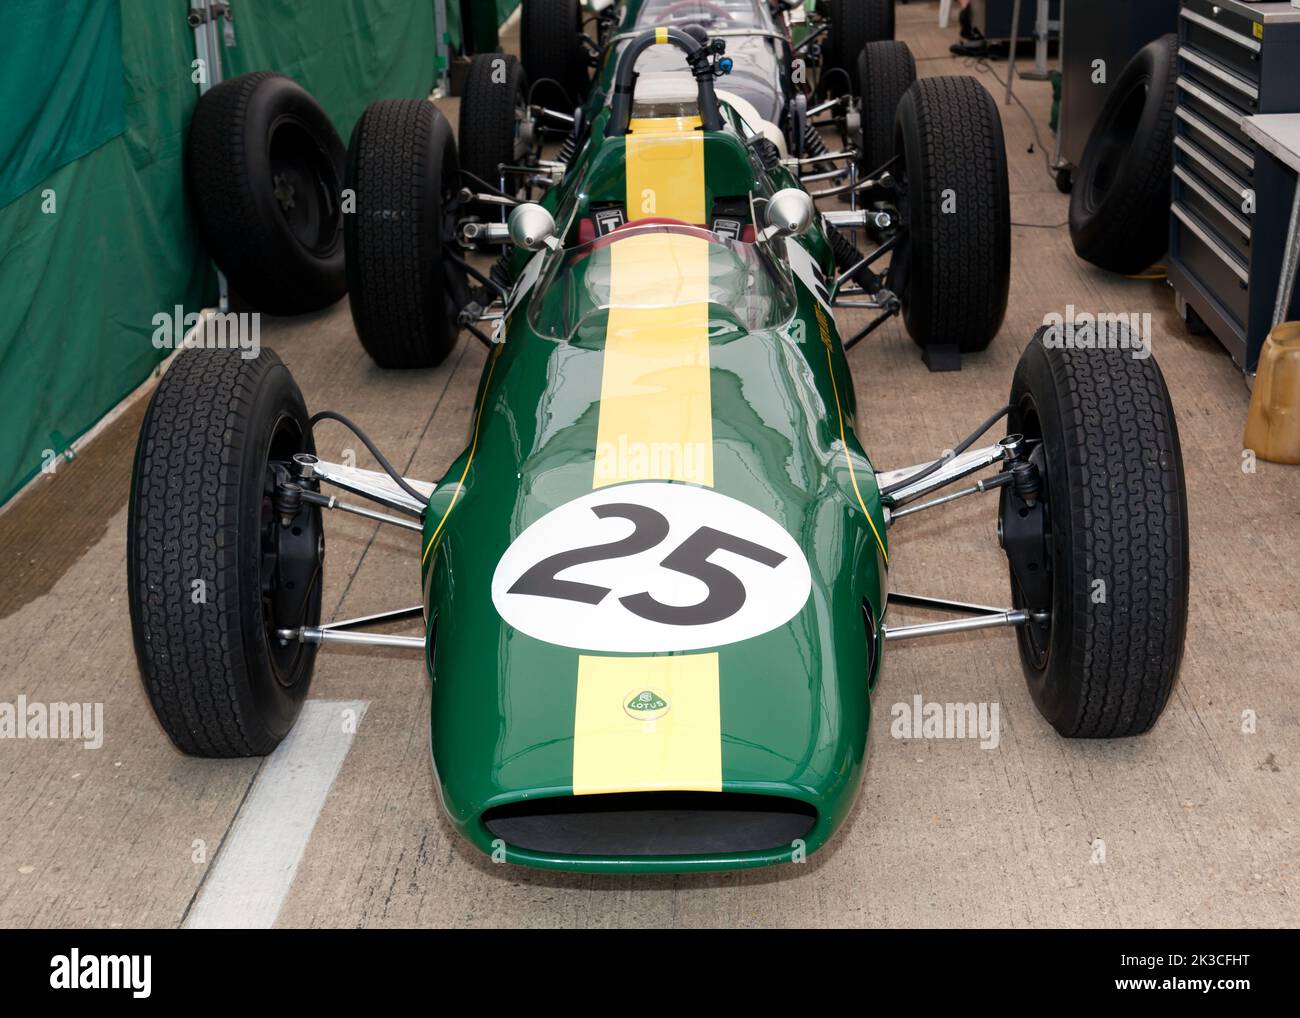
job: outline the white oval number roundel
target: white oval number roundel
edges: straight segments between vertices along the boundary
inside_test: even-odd
[[[493,578],[492,599],[502,618],[516,629],[545,642],[586,650],[643,653],[713,647],[752,638],[784,624],[802,609],[811,591],[811,573],[801,549],[786,530],[759,510],[710,489],[658,482],[640,482],[595,490],[548,513],[522,532],[500,559]]]

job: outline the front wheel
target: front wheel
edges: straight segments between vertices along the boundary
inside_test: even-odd
[[[581,0],[523,0],[521,7],[520,35],[522,64],[529,81],[536,83],[536,99],[543,104],[569,112],[584,102],[591,85],[590,60],[583,42]]]
[[[433,367],[442,362],[454,348],[458,335],[457,313],[470,301],[464,270],[454,261],[455,219],[448,207],[460,185],[457,149],[448,120],[429,102],[415,98],[372,102],[354,128],[348,153],[347,186],[356,197],[356,211],[345,217],[346,263],[354,325],[362,344],[378,366],[389,368]]]
[[[278,640],[276,630],[319,625],[324,546],[319,509],[303,503],[292,515],[276,508],[275,492],[283,469],[297,452],[315,453],[304,399],[288,370],[269,349],[249,360],[228,350],[195,349],[182,352],[162,378],[148,408],[137,445],[128,515],[128,600],[138,664],[153,710],[176,746],[187,754],[208,757],[237,757],[269,754],[289,732],[310,686],[316,647]]]
[[[897,108],[895,152],[903,158],[898,171],[905,192],[899,209],[907,232],[890,265],[889,286],[902,300],[906,326],[914,341],[931,357],[938,351],[961,353],[984,351],[999,330],[1007,308],[1010,276],[1010,215],[1008,169],[1000,114],[992,95],[971,76],[924,77],[910,87]]]
[[[462,171],[467,174],[466,185],[479,191],[484,183],[494,188],[502,186],[501,166],[522,164],[532,150],[532,134],[527,101],[527,83],[521,64],[515,56],[499,54],[481,54],[473,57],[464,85],[459,116],[459,158]],[[473,206],[472,211],[482,219],[492,221],[500,219],[501,205]]]
[[[1005,487],[998,528],[1011,560],[1013,603],[1038,615],[1019,630],[1019,649],[1029,690],[1039,710],[1063,737],[1108,738],[1138,735],[1152,728],[1169,698],[1181,660],[1188,613],[1189,573],[1187,502],[1177,426],[1166,384],[1148,348],[1118,328],[1114,348],[1075,346],[1046,326],[1023,353],[1012,383],[1009,432],[1022,434],[1043,479],[1039,498],[1026,504]],[[1026,547],[1012,555],[1011,544],[1037,536],[1041,555]]]
[[[863,87],[859,77],[858,55],[868,43],[893,39],[895,34],[894,0],[825,0],[821,5],[828,28],[822,48],[823,60],[820,86],[831,94],[858,94]]]
[[[860,84],[861,152],[859,163],[864,174],[873,173],[886,164],[894,155],[896,113],[903,96],[917,79],[915,59],[906,43],[892,40],[868,42],[857,58]]]

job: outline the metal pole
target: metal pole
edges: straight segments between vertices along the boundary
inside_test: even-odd
[[[1065,22],[1066,2],[1061,0],[1058,27],[1058,55],[1060,65],[1063,73],[1065,66],[1065,48],[1066,44],[1065,29]],[[1058,170],[1062,168],[1062,147],[1064,104],[1058,112],[1058,118],[1053,168]],[[1062,87],[1062,98],[1065,91]]]
[[[888,498],[891,511],[982,469],[1014,457],[1020,446],[1020,436],[1009,436],[993,445],[969,450],[948,460],[934,472],[892,493]],[[922,465],[877,473],[877,485],[883,489],[904,480],[912,474],[922,472],[928,465]]]
[[[1037,6],[1035,26],[1035,66],[1033,70],[1020,74],[1023,80],[1046,80],[1051,76],[1047,65],[1051,25],[1050,16],[1050,0],[1037,0]]]
[[[1300,266],[1300,175],[1298,175],[1295,194],[1293,202],[1277,298],[1273,315],[1273,325],[1277,325],[1285,321],[1290,308],[1296,282],[1297,270]]]
[[[1010,627],[1025,625],[1031,620],[1031,613],[1023,608],[990,615],[983,615],[972,618],[893,628],[885,627],[884,636],[886,641],[945,635],[991,628]]]
[[[196,58],[201,62],[202,74],[198,83],[201,99],[214,85],[223,81],[219,34],[211,9],[211,0],[190,0],[190,20],[193,25]],[[229,286],[224,274],[218,267],[218,310],[224,313],[229,310]]]
[[[952,493],[929,501],[888,512],[887,522],[891,524],[896,520],[921,511],[943,505],[970,495],[996,490],[1009,482],[1010,474],[1000,473],[989,479],[980,480],[975,484]]]
[[[451,61],[451,49],[448,31],[448,20],[446,8],[446,0],[434,0],[435,42],[435,97],[440,98],[450,94],[449,70]],[[461,25],[462,36],[466,26]]]
[[[1022,0],[1014,0],[1010,37],[1010,45],[1008,57],[1008,71],[1005,96],[1005,106],[1012,103],[1013,83],[1016,72],[1016,53],[1018,42],[1018,30],[1022,8]]]
[[[324,630],[339,630],[357,628],[365,626],[380,625],[412,618],[423,617],[423,606],[417,605],[408,608],[392,610],[354,618],[342,620],[325,624],[317,628]]]
[[[965,614],[988,615],[1003,613],[1005,609],[997,607],[982,605],[896,591],[889,591],[886,605],[890,607],[894,605]]]
[[[277,635],[282,641],[309,644],[343,644],[378,647],[386,647],[413,650],[424,650],[425,638],[421,636],[403,636],[383,634],[363,633],[326,629],[318,627],[304,627],[300,629],[282,629],[277,631]]]

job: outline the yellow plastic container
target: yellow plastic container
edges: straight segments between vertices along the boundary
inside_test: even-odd
[[[1258,458],[1279,463],[1300,464],[1300,322],[1290,322],[1275,326],[1262,345],[1244,438],[1244,448],[1253,450]]]

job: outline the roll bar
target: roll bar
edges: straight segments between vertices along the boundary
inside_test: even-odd
[[[649,47],[658,44],[671,44],[682,50],[697,82],[698,100],[703,129],[707,131],[719,131],[723,127],[713,83],[715,70],[708,57],[713,53],[722,51],[723,43],[719,40],[704,45],[694,36],[680,29],[659,27],[647,30],[634,38],[620,56],[616,71],[611,102],[611,114],[606,130],[606,137],[617,137],[628,133],[636,78],[635,66],[641,54]]]

